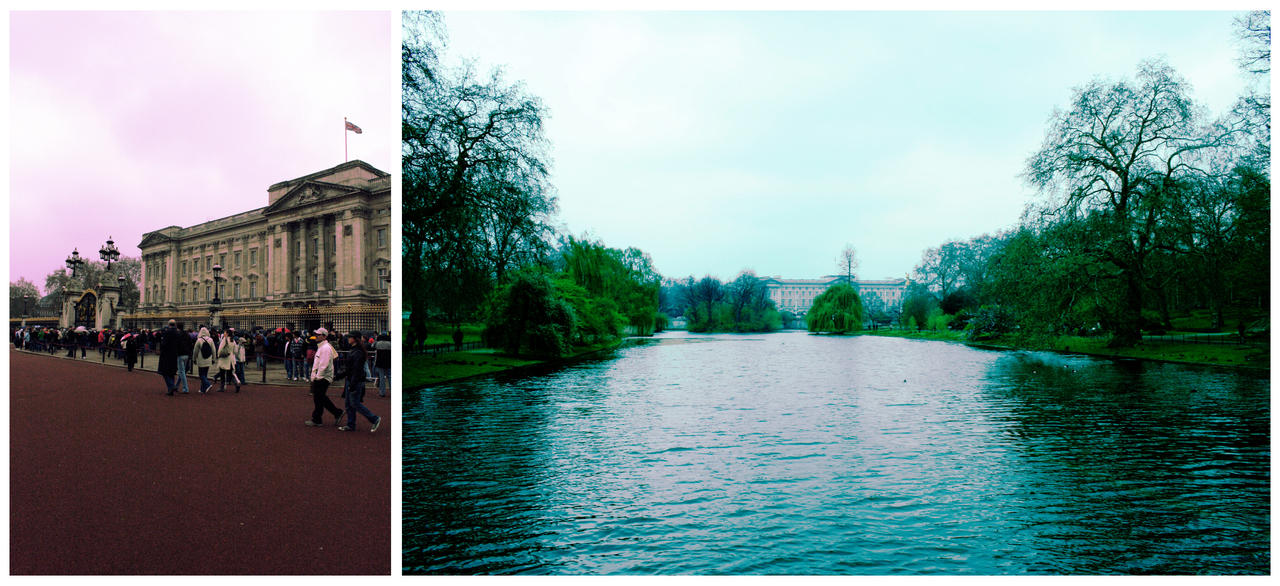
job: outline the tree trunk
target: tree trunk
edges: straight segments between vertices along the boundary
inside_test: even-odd
[[[1141,322],[1142,300],[1141,280],[1136,271],[1130,269],[1126,271],[1126,298],[1115,333],[1109,345],[1113,347],[1131,347],[1141,341]]]

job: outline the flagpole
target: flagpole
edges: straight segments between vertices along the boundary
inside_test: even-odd
[[[347,119],[348,118],[344,117],[344,162],[350,161],[349,160],[347,145]]]

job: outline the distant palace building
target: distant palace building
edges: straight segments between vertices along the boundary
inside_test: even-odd
[[[211,323],[215,312],[222,325],[239,329],[266,328],[314,329],[323,325],[342,332],[358,329],[363,331],[388,330],[389,277],[392,258],[390,175],[357,159],[319,172],[268,186],[268,206],[185,228],[171,226],[145,234],[140,245],[143,265],[142,298],[138,312],[124,316],[126,325],[156,328],[171,318],[193,325]],[[222,267],[218,288],[219,309],[213,312],[214,266]]]
[[[840,276],[828,276],[818,279],[783,279],[779,277],[770,277],[763,279],[769,296],[774,302],[779,311],[789,311],[797,315],[804,315],[812,306],[815,298],[829,287],[845,280]],[[898,307],[904,298],[908,283],[907,279],[892,279],[890,280],[855,280],[864,303],[872,293],[877,296],[884,302],[886,307]]]

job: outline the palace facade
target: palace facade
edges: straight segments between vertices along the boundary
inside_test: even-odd
[[[769,296],[774,302],[779,311],[789,311],[794,314],[802,316],[812,307],[814,299],[829,287],[844,280],[842,276],[828,276],[818,279],[785,279],[778,277],[770,277],[763,279]],[[908,283],[907,279],[892,279],[888,280],[854,280],[865,305],[870,295],[876,295],[889,308],[898,307],[902,302]]]
[[[389,288],[392,248],[390,175],[357,159],[316,173],[269,186],[267,206],[189,227],[170,226],[144,234],[141,244],[143,270],[141,303],[137,312],[125,316],[126,325],[155,328],[172,318],[193,325],[210,323],[242,329],[267,328],[313,329],[322,326],[341,331],[388,331]],[[219,278],[215,280],[215,267],[221,268]]]

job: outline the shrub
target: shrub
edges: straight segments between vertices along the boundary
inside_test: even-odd
[[[1000,305],[982,306],[970,321],[967,337],[971,340],[981,340],[990,339],[1002,334],[1015,330],[1016,323],[1012,312]]]

